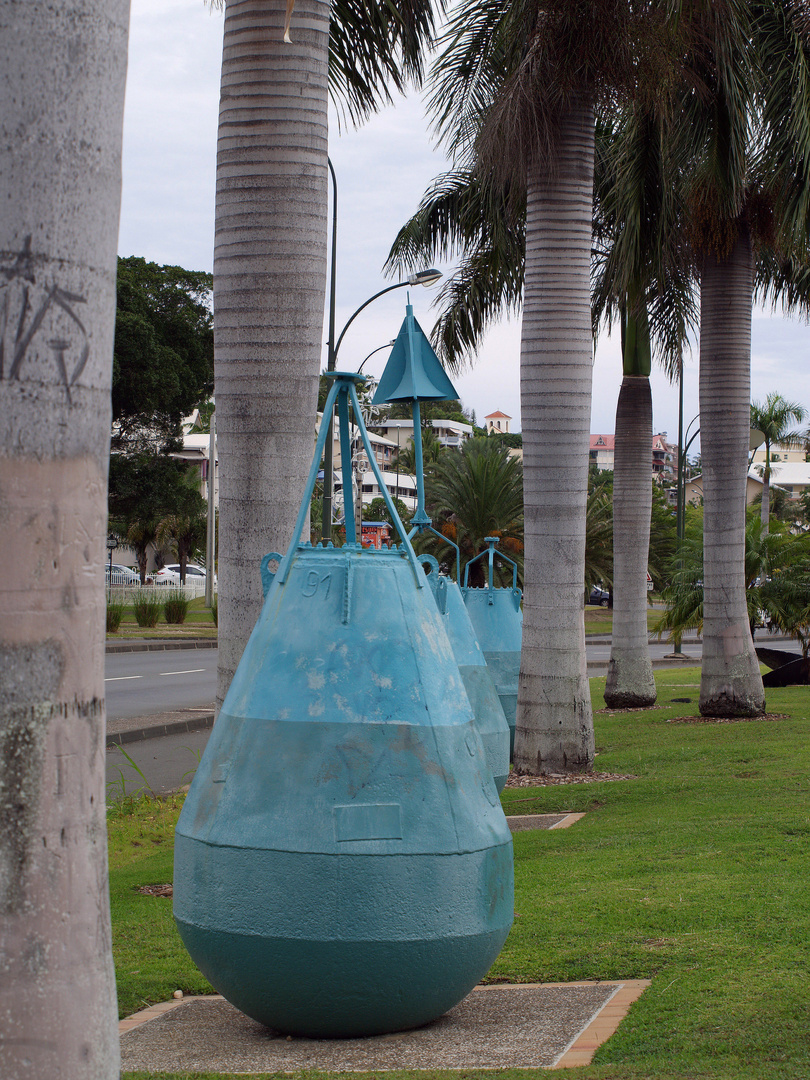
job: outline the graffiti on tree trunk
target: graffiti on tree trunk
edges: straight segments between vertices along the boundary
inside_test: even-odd
[[[28,367],[27,377],[36,377],[33,366],[40,367],[40,377],[45,378],[44,366],[55,366],[58,381],[64,386],[68,401],[72,404],[71,390],[87,364],[90,348],[87,331],[74,306],[86,302],[86,298],[62,288],[57,282],[44,280],[38,269],[43,260],[32,253],[30,235],[25,238],[23,249],[16,253],[0,253],[0,380],[20,380],[24,368]]]

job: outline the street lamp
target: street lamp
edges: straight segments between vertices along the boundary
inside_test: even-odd
[[[395,344],[395,339],[375,349],[366,356],[358,368],[358,373],[361,372],[367,360],[378,352],[391,347]]]
[[[334,314],[332,308],[334,294],[330,294],[330,338],[328,345],[327,371],[335,371],[338,351],[345,335],[350,326],[360,313],[376,299],[398,288],[418,285],[429,286],[441,279],[442,273],[433,267],[410,275],[406,280],[387,287],[374,294],[356,309],[344,326],[336,342],[334,342]],[[323,518],[322,529],[322,539],[326,543],[331,537],[333,472],[332,457],[333,438],[332,433],[332,419],[330,418],[324,456]]]
[[[119,545],[119,540],[117,536],[112,533],[108,535],[106,542],[106,547],[109,553],[109,564],[110,576],[112,572],[112,562],[113,552]]]

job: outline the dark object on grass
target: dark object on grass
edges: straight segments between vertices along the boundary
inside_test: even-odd
[[[763,676],[763,687],[780,687],[796,685],[810,685],[810,658],[800,657],[779,667]]]
[[[763,647],[757,647],[755,651],[759,660],[770,668],[775,669],[781,668],[798,660],[802,659],[802,654]]]

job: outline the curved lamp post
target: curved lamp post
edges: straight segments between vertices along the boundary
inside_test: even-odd
[[[391,347],[395,344],[395,339],[394,339],[375,349],[366,356],[358,368],[358,373],[362,372],[362,370],[367,360],[378,352]]]
[[[410,275],[406,280],[387,287],[374,294],[356,309],[344,326],[336,342],[334,340],[334,289],[330,295],[330,339],[328,343],[327,371],[335,371],[338,351],[345,335],[351,324],[364,309],[379,297],[396,289],[416,285],[428,286],[438,281],[442,276],[441,272],[433,267]],[[332,460],[332,424],[330,418],[330,427],[325,449],[324,462],[322,541],[326,542],[331,538],[333,473]],[[334,261],[333,263],[333,282],[334,280]]]

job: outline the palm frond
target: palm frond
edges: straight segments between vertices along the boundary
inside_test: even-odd
[[[475,354],[487,329],[499,318],[519,310],[522,299],[524,256],[522,236],[515,237],[512,251],[505,251],[492,246],[482,247],[466,256],[458,268],[445,284],[435,303],[441,307],[441,314],[433,330],[431,337],[438,354],[451,369],[459,369]]]
[[[684,231],[686,209],[682,200],[683,189],[680,180],[684,163],[677,158],[670,135],[671,120],[667,113],[633,108],[601,114],[597,117],[594,195],[594,243],[592,257],[592,318],[595,337],[603,324],[609,325],[627,304],[638,319],[645,310],[655,355],[671,378],[677,376],[690,333],[696,328],[699,317],[694,259]]]
[[[341,118],[349,118],[355,125],[392,100],[391,88],[403,93],[409,84],[420,85],[424,75],[424,57],[434,42],[436,12],[443,12],[443,0],[438,0],[435,6],[428,0],[334,0],[330,27],[329,66],[330,93]]]
[[[810,260],[802,260],[794,254],[782,255],[771,247],[760,246],[757,254],[754,289],[755,298],[762,303],[770,303],[774,309],[780,305],[785,313],[797,313],[810,320]]]
[[[461,256],[460,265],[444,285],[435,302],[441,313],[432,335],[435,347],[447,365],[456,370],[474,354],[487,327],[500,316],[518,311],[522,298],[524,253],[524,205],[519,202],[513,206],[513,189],[498,185],[491,174],[459,169],[438,178],[424,196],[417,212],[400,231],[393,244],[385,269],[388,274],[413,269],[437,258],[447,260]]]

